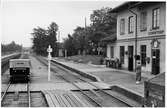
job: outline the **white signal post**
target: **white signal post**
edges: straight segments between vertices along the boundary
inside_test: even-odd
[[[52,49],[50,45],[49,45],[47,49],[48,55],[48,81],[50,81],[50,60],[52,59],[51,55]]]

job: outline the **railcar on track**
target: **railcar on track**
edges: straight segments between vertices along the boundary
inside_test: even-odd
[[[10,73],[10,81],[13,82],[17,82],[15,81],[19,82],[18,81],[24,82],[28,82],[30,78],[30,59],[11,59],[9,63],[10,71],[9,69]]]

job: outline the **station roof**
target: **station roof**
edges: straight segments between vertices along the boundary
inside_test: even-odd
[[[137,3],[140,3],[138,2],[133,2],[127,1],[129,2],[124,2],[124,3],[114,8],[109,12],[114,13],[121,11],[125,9],[127,9],[131,6]]]
[[[155,4],[160,3],[166,3],[164,1],[158,2],[160,1],[148,2],[141,2],[137,1],[139,2],[135,1],[136,2],[127,1],[129,2],[124,2],[124,3],[114,8],[109,12],[112,13],[116,13],[123,10],[133,8],[137,6],[141,6],[145,7],[146,6]]]

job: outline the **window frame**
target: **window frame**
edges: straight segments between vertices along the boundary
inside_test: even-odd
[[[140,29],[141,33],[142,31],[146,31],[147,29],[147,11],[142,11],[140,14]]]
[[[121,18],[120,21],[120,35],[124,35],[125,33],[125,18]]]
[[[160,28],[160,8],[158,7],[158,8],[155,8],[152,10],[152,29],[159,29]],[[157,14],[154,16],[154,12]],[[158,15],[158,11],[157,10],[159,10],[159,15]],[[158,24],[159,21],[159,24]],[[156,21],[154,22],[154,21]],[[155,16],[156,16],[156,17]],[[156,18],[156,19],[155,19]]]
[[[132,27],[134,27],[133,23],[134,25],[133,20],[134,16],[129,16],[128,21],[128,32],[129,34],[134,32],[134,28]]]

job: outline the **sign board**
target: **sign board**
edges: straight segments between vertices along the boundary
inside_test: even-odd
[[[49,46],[47,49],[47,52],[50,53],[52,52],[52,49],[50,45]]]
[[[148,32],[148,35],[154,35],[163,34],[164,32],[164,30],[159,30],[161,31],[152,31]]]

